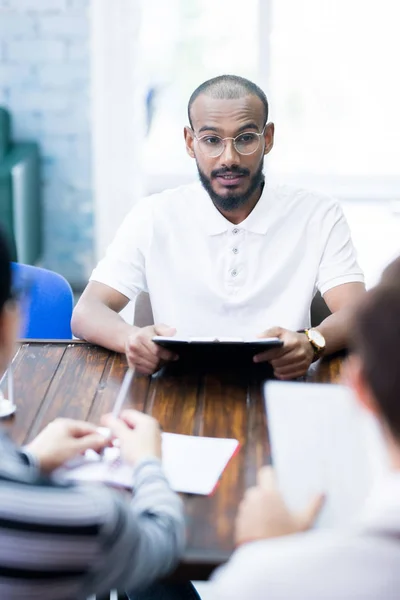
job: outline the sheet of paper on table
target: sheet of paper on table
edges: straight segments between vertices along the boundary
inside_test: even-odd
[[[237,440],[182,435],[167,433],[162,433],[163,465],[164,471],[171,486],[175,491],[193,494],[208,495],[212,493],[231,457],[235,454],[239,445]],[[118,446],[105,449],[103,460],[93,451],[88,451],[83,459],[75,462],[57,471],[56,478],[88,482],[103,482],[117,487],[132,488],[133,484],[133,468],[119,459],[120,453]]]
[[[291,509],[300,510],[305,507],[314,494],[322,492],[326,494],[326,501],[316,524],[317,527],[335,527],[346,526],[360,515],[364,504],[373,486],[388,470],[387,459],[378,427],[372,417],[363,410],[346,387],[330,384],[268,382],[264,388],[272,457],[272,462],[276,470],[278,482],[286,502]]]

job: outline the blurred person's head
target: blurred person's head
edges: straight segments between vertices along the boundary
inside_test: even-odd
[[[396,450],[398,458],[398,465],[400,469],[400,285],[387,284],[386,280],[365,294],[355,311],[353,321],[353,341],[352,348],[353,352],[349,360],[347,376],[350,384],[358,398],[367,409],[372,412],[381,424],[389,447]]]
[[[10,256],[7,242],[3,232],[0,228],[0,375],[5,371],[12,357],[17,333],[18,321],[18,315],[12,289],[12,278]]]
[[[392,261],[385,269],[382,274],[381,279],[381,283],[385,284],[396,285],[400,285],[400,256]]]
[[[253,206],[260,196],[264,179],[263,171],[264,157],[272,149],[274,136],[274,124],[268,122],[268,102],[265,94],[257,85],[246,79],[231,75],[222,75],[202,83],[191,95],[188,105],[188,116],[190,124],[184,131],[187,152],[196,162],[201,182],[218,209],[229,213],[249,204]],[[233,138],[223,142],[224,138]]]

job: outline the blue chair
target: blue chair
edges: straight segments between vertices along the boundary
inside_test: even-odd
[[[73,308],[73,294],[70,286],[66,279],[57,273],[38,267],[17,263],[12,263],[13,278],[15,287],[24,288],[26,292],[21,299],[22,325],[20,333],[20,338],[37,339],[72,339],[72,335],[70,322]]]

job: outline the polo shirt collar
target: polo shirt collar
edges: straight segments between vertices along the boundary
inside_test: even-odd
[[[237,225],[238,228],[243,229],[252,233],[261,234],[265,234],[268,228],[269,222],[269,213],[271,192],[265,183],[263,191],[258,202],[248,217],[242,222]],[[230,230],[236,226],[228,220],[220,213],[211,200],[207,192],[204,189],[204,196],[203,196],[200,209],[204,220],[207,235],[217,235]]]
[[[271,192],[265,183],[261,196],[253,210],[243,222],[238,225],[239,228],[242,228],[250,232],[258,234],[264,234],[267,232],[270,220]]]

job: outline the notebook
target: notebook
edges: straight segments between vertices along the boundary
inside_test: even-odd
[[[348,525],[359,515],[372,488],[388,469],[388,463],[379,429],[373,418],[359,406],[349,389],[341,385],[268,382],[264,388],[272,458],[280,488],[289,507],[294,510],[300,510],[305,507],[313,495],[321,492],[326,494],[326,501],[315,527],[339,527]]]
[[[172,488],[176,491],[190,494],[209,495],[213,492],[221,476],[229,461],[239,448],[238,440],[181,435],[169,433],[162,433],[163,466],[166,476]],[[95,451],[87,451],[85,456],[69,463],[62,468],[57,470],[56,478],[63,481],[67,480],[91,482],[102,482],[117,487],[130,489],[134,486],[133,467],[121,461],[119,448],[115,446],[105,450],[102,460]]]

